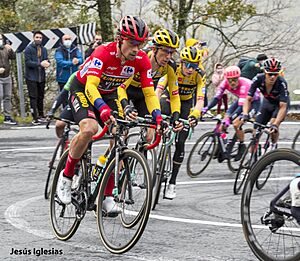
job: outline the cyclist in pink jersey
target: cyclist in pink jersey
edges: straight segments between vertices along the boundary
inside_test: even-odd
[[[222,121],[225,128],[227,128],[232,122],[240,142],[239,145],[238,152],[235,158],[235,162],[236,161],[240,160],[246,147],[244,143],[244,132],[238,128],[240,127],[241,120],[238,116],[242,113],[244,103],[252,83],[252,81],[244,77],[240,77],[241,73],[239,66],[230,66],[224,69],[224,75],[225,79],[221,82],[217,89],[216,94],[213,99],[208,105],[208,106],[202,109],[202,113],[205,113],[216,105],[223,95],[225,91],[228,91],[234,95],[238,98],[229,108],[226,113]],[[258,91],[256,91],[251,104],[251,108],[253,112],[257,112],[259,108],[260,104],[260,96]]]
[[[92,138],[98,132],[98,118],[100,125],[108,124],[115,121],[114,117],[111,115],[111,111],[117,111],[120,117],[123,117],[123,111],[119,111],[121,107],[118,100],[117,89],[122,83],[129,79],[136,73],[140,74],[142,87],[149,88],[153,96],[153,103],[157,102],[151,113],[159,126],[162,121],[159,102],[155,95],[151,73],[151,65],[148,56],[141,49],[148,36],[148,27],[142,19],[132,16],[124,16],[120,22],[116,41],[108,44],[99,46],[85,62],[71,83],[69,102],[75,121],[79,124],[80,130],[78,134],[74,137],[70,145],[70,149],[66,165],[59,178],[57,189],[57,193],[62,203],[67,204],[71,203],[71,190],[72,178],[74,175],[74,169]],[[113,181],[113,177],[107,187],[105,192],[107,201],[107,207],[106,212],[113,212],[116,210],[110,208],[115,205],[112,198]]]

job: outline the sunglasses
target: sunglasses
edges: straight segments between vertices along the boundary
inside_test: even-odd
[[[161,47],[157,49],[160,49],[167,54],[174,54],[176,51],[177,50],[173,48],[172,48]]]
[[[192,68],[193,69],[197,69],[199,66],[199,64],[197,63],[183,62],[184,63],[186,68],[188,69]]]
[[[238,82],[238,78],[228,78],[227,80],[230,82]]]
[[[279,73],[273,73],[267,72],[269,73],[265,73],[270,77],[275,76],[275,77],[279,75]]]
[[[138,46],[140,48],[145,45],[145,42],[143,42],[133,39],[128,39],[131,45],[134,46]]]

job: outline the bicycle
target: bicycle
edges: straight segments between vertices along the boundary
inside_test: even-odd
[[[208,166],[210,162],[213,158],[217,158],[220,163],[226,160],[229,168],[234,174],[238,169],[239,161],[233,161],[238,152],[238,138],[235,132],[231,139],[227,143],[227,131],[221,131],[222,125],[221,118],[217,117],[212,117],[212,120],[216,120],[216,125],[214,129],[202,135],[196,142],[192,148],[187,160],[187,174],[192,178],[196,177],[202,173]],[[251,129],[244,130],[245,136],[252,134],[253,130]],[[246,136],[244,140],[247,140]],[[201,168],[201,163],[203,165]]]
[[[289,191],[289,185],[296,173],[299,173],[300,159],[300,152],[286,148],[281,148],[269,152],[259,159],[259,161],[254,165],[249,174],[242,194],[241,207],[241,218],[244,235],[248,244],[252,251],[259,260],[268,261],[296,261],[300,260],[300,225],[293,216],[291,210],[291,199]],[[267,175],[263,172],[269,172],[270,166],[272,170],[272,175],[261,190],[254,189],[258,181],[261,177]]]
[[[144,157],[140,152],[127,148],[124,141],[124,132],[130,128],[137,126],[145,126],[147,125],[137,122],[130,122],[117,119],[116,130],[115,134],[112,134],[114,142],[113,146],[109,153],[108,158],[102,169],[95,169],[99,174],[94,190],[91,189],[92,175],[94,168],[99,168],[99,166],[91,163],[91,150],[93,142],[103,137],[107,130],[106,126],[100,134],[93,138],[94,141],[89,143],[88,148],[81,158],[79,166],[80,166],[78,186],[72,186],[72,199],[71,204],[66,205],[61,202],[56,193],[56,189],[57,183],[60,173],[64,168],[68,154],[68,150],[64,152],[57,167],[53,183],[50,200],[50,211],[52,228],[56,237],[61,240],[67,240],[72,237],[78,228],[87,211],[96,210],[97,225],[101,241],[107,250],[116,254],[120,254],[130,250],[138,241],[144,230],[150,213],[152,193],[152,183],[149,168]],[[112,193],[115,203],[119,205],[120,212],[112,215],[103,211],[102,204],[105,197],[107,184],[111,182],[114,184]],[[149,150],[157,146],[160,140],[160,135],[157,135],[154,143],[148,146]],[[148,124],[147,127],[156,128],[156,125]],[[65,224],[68,228],[63,228]]]
[[[300,151],[300,129],[296,134],[293,140],[292,147],[292,149],[299,151]]]
[[[52,155],[51,159],[48,166],[49,168],[44,191],[44,198],[47,199],[49,198],[50,192],[51,187],[56,167],[60,157],[61,157],[64,151],[68,148],[70,132],[77,133],[78,133],[78,128],[71,127],[77,125],[76,123],[68,120],[55,117],[53,117],[53,119],[62,121],[66,123],[67,124],[65,128],[62,136],[59,140]],[[47,121],[46,128],[49,129],[49,124],[50,126],[51,121]]]
[[[233,191],[235,195],[239,192],[243,185],[251,169],[260,157],[261,157],[270,149],[272,149],[270,145],[270,133],[267,129],[271,126],[264,125],[250,120],[248,120],[257,126],[254,136],[251,137],[250,142],[246,148],[245,152],[241,159],[239,168],[236,174],[235,180],[233,188]],[[260,189],[264,186],[268,179],[270,174],[271,174],[272,168],[270,168],[269,171],[263,180],[258,180],[256,183],[256,189]]]
[[[154,198],[152,204],[152,210],[154,210],[159,200],[161,189],[162,183],[164,183],[163,195],[163,199],[165,199],[165,194],[169,177],[171,177],[172,169],[171,147],[176,137],[177,133],[173,132],[171,126],[168,126],[167,130],[163,132],[162,139],[162,143],[158,154],[156,171],[154,176],[156,176],[155,181],[153,188],[153,194]],[[189,128],[189,133],[188,137],[191,138],[192,129],[189,125],[189,121],[184,119],[179,119],[180,123],[181,122]],[[170,120],[170,116],[162,115],[164,120]]]
[[[126,139],[126,143],[129,148],[132,148],[144,154],[144,155],[147,160],[152,176],[153,184],[155,184],[156,175],[155,175],[157,164],[157,158],[156,151],[155,149],[149,150],[145,148],[149,145],[146,139],[147,135],[147,129],[146,127],[142,127],[137,131],[129,133]],[[145,118],[140,117],[136,117],[138,121],[151,124],[152,122],[152,116],[150,116],[146,115]]]

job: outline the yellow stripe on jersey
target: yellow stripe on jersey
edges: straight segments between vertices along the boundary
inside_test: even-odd
[[[145,101],[147,108],[151,115],[154,110],[159,109],[160,111],[160,104],[158,99],[155,93],[153,85],[148,87],[141,88],[145,98]]]
[[[87,76],[87,80],[85,89],[85,93],[90,102],[94,105],[95,100],[99,98],[102,98],[98,90],[98,87],[100,82],[100,78],[92,75],[88,75],[90,76]]]

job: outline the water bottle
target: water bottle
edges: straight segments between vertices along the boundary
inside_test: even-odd
[[[100,155],[98,159],[95,167],[93,171],[92,177],[94,181],[97,181],[98,177],[101,172],[106,161],[106,157],[104,155]]]

